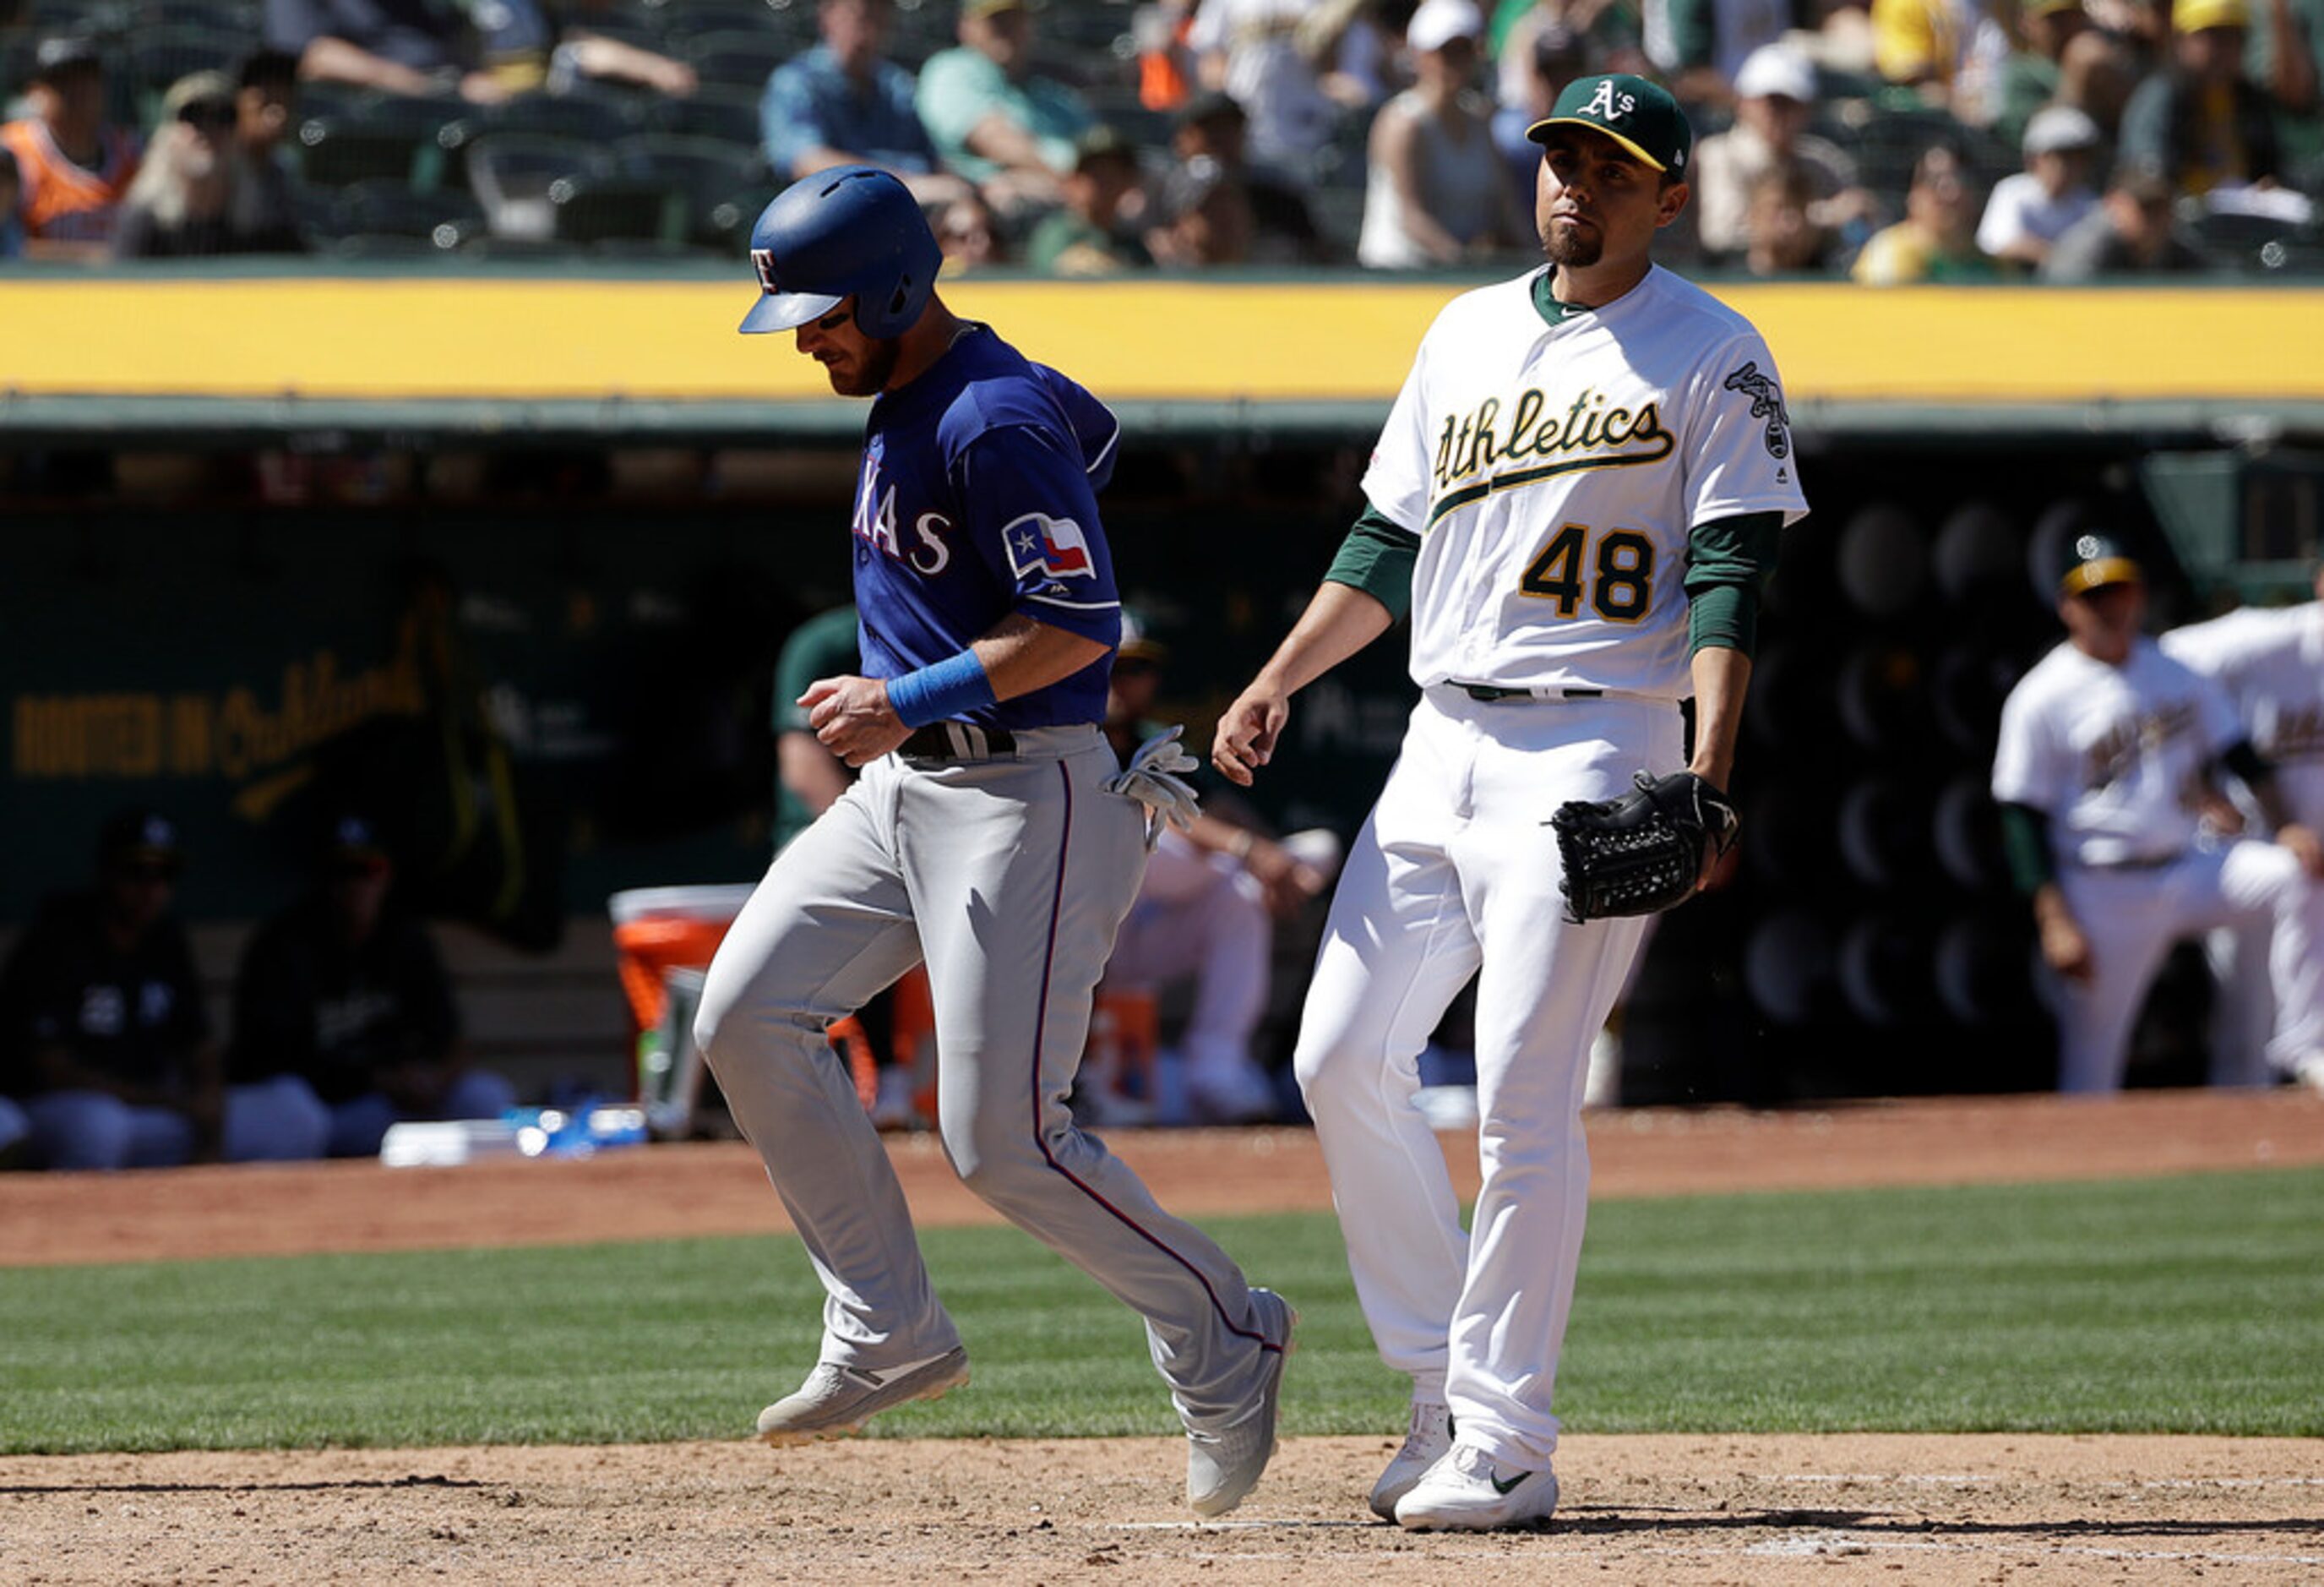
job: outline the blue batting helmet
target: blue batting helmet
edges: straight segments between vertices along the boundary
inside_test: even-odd
[[[828,313],[847,297],[855,298],[855,322],[870,337],[894,338],[916,322],[932,294],[941,259],[940,247],[910,190],[894,175],[867,166],[841,166],[821,171],[794,183],[769,204],[754,226],[750,248],[763,295],[740,325],[743,334],[793,329]]]

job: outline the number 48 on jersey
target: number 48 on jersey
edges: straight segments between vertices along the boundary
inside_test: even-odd
[[[1523,595],[1553,601],[1561,620],[1577,616],[1586,597],[1594,614],[1603,621],[1628,623],[1641,620],[1650,608],[1654,549],[1648,538],[1635,531],[1614,529],[1597,536],[1593,551],[1591,543],[1593,531],[1585,524],[1567,523],[1554,532],[1529,565],[1519,585]]]

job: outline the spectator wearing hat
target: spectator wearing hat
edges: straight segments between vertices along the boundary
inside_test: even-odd
[[[1971,126],[1988,126],[1999,112],[2002,69],[2014,48],[2000,5],[1985,0],[1871,0],[1875,68],[1888,83],[1918,89],[1923,98]]]
[[[893,0],[821,0],[816,12],[821,42],[773,71],[760,106],[763,144],[770,168],[786,182],[841,164],[877,166],[901,178],[924,205],[948,202],[964,192],[963,180],[939,170],[937,154],[915,106],[916,82],[912,73],[886,56],[893,23]]]
[[[2130,276],[2194,272],[2205,268],[2204,257],[2177,228],[2172,185],[2158,173],[2123,166],[2117,170],[2098,208],[2063,233],[2050,248],[2038,272],[2043,281],[2073,283]]]
[[[2099,206],[2091,176],[2102,141],[2097,124],[2081,110],[2067,106],[2051,106],[2034,116],[2021,143],[2026,169],[1999,180],[1992,190],[1977,233],[1978,247],[1991,256],[2032,269],[2039,267],[2058,238]]]
[[[1250,263],[1279,265],[1328,263],[1333,252],[1299,187],[1270,170],[1252,165],[1248,158],[1247,117],[1240,105],[1222,91],[1206,90],[1192,95],[1175,118],[1171,148],[1175,171],[1205,161],[1221,173],[1240,182],[1250,206]]]
[[[1111,127],[1100,125],[1083,134],[1074,168],[1064,181],[1065,204],[1038,222],[1027,244],[1026,263],[1031,269],[1060,276],[1097,277],[1151,266],[1151,255],[1124,224],[1124,206],[1139,189],[1139,169],[1134,147]]]
[[[106,76],[96,42],[78,35],[61,35],[42,40],[35,51],[24,117],[0,126],[0,145],[15,157],[21,194],[15,209],[23,227],[26,257],[92,260],[103,257],[115,225],[119,204],[138,170],[138,143],[134,134],[106,121]]]
[[[1691,181],[1699,241],[1703,252],[1715,257],[1736,257],[1748,251],[1753,240],[1748,227],[1751,191],[1765,178],[1780,171],[1795,171],[1809,197],[1806,221],[1822,237],[1840,237],[1852,230],[1860,244],[1877,207],[1872,194],[1859,182],[1854,162],[1833,143],[1806,131],[1817,96],[1815,68],[1804,54],[1788,45],[1768,45],[1747,57],[1735,80],[1736,118],[1730,129],[1701,141]]]
[[[1359,263],[1376,269],[1442,268],[1511,251],[1527,233],[1490,136],[1489,107],[1474,88],[1485,22],[1473,0],[1423,0],[1407,27],[1406,43],[1413,61],[1416,84],[1383,106],[1370,132],[1365,207],[1357,251]]]
[[[235,81],[221,71],[201,71],[179,79],[166,93],[153,141],[124,203],[112,249],[117,259],[174,258],[260,253],[297,253],[305,250],[284,192],[259,179],[236,134],[240,115]]]
[[[1033,71],[1034,19],[1025,0],[964,0],[958,27],[960,46],[934,55],[921,67],[916,106],[944,164],[978,185],[994,208],[1007,213],[1045,209],[1062,201],[1061,180],[1075,163],[1077,141],[1096,121],[1084,99],[1072,88]]]
[[[2117,156],[2124,163],[2161,172],[2182,195],[2203,196],[2220,189],[2273,183],[2279,176],[2278,143],[2269,98],[2242,70],[2250,18],[2247,0],[2173,0],[2169,62],[2140,84],[2123,112]]]
[[[1979,250],[1975,240],[1979,208],[1971,172],[1959,151],[1941,142],[1925,149],[1914,163],[1903,220],[1873,235],[1861,250],[1850,272],[1860,284],[1880,286],[1992,281],[2000,279],[1999,266]]]
[[[328,1111],[327,1150],[332,1157],[375,1156],[391,1124],[410,1120],[495,1118],[514,1103],[514,1090],[503,1076],[468,1067],[460,1047],[458,1017],[448,978],[423,927],[392,901],[394,864],[374,826],[352,814],[333,821],[319,856],[319,876],[311,891],[260,927],[246,948],[235,985],[233,1068],[237,1076],[297,1076]]]
[[[176,1166],[200,1159],[277,1160],[319,1156],[328,1120],[306,1089],[293,1081],[225,1087],[187,935],[170,909],[184,856],[175,824],[158,811],[132,808],[107,820],[99,837],[97,886],[48,900],[0,971],[0,1064],[24,1105],[33,1159],[51,1168],[84,1170]]]
[[[511,97],[512,88],[485,66],[481,37],[470,23],[468,6],[437,0],[263,0],[263,40],[266,48],[295,55],[305,80],[341,83],[411,97],[451,94],[475,104],[498,104]]]

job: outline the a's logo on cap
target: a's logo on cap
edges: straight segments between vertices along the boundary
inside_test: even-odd
[[[2086,560],[2097,558],[2104,555],[2107,549],[2104,542],[2096,536],[2087,534],[2079,538],[2075,543],[2074,551],[2079,558]]]
[[[773,253],[768,249],[752,249],[751,254],[752,261],[761,281],[763,291],[771,295],[781,291],[777,281]]]
[[[1627,93],[1618,93],[1611,78],[1600,81],[1582,114],[1610,121],[1628,114],[1636,106],[1635,97]]]

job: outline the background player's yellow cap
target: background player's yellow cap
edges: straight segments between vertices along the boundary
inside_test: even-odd
[[[1527,137],[1537,143],[1545,142],[1550,128],[1566,124],[1589,127],[1609,135],[1653,169],[1672,171],[1683,175],[1688,168],[1693,139],[1691,125],[1673,97],[1662,87],[1632,74],[1618,73],[1576,78],[1561,91],[1547,117],[1527,128]]]
[[[2072,558],[2060,582],[2060,594],[2064,596],[2078,595],[2106,585],[2143,583],[2143,572],[2138,563],[2128,556],[2118,543],[2103,534],[2085,534],[2076,538],[2070,554]]]

